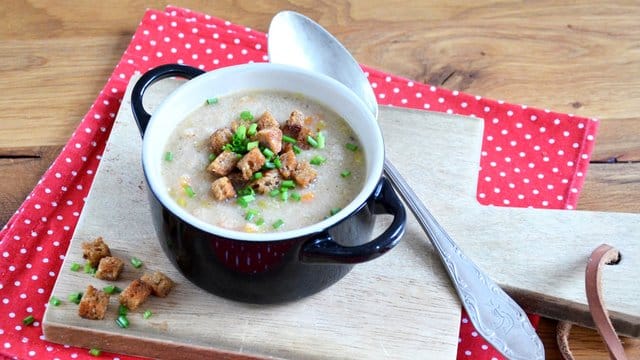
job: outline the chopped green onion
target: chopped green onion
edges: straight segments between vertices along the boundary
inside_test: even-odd
[[[286,189],[282,189],[280,195],[281,200],[284,202],[286,202],[288,200],[289,196],[289,194],[287,190]]]
[[[264,218],[260,218],[256,221],[256,225],[259,226],[263,225],[265,221]]]
[[[283,180],[281,183],[281,187],[286,188],[295,188],[295,182],[292,180]]]
[[[308,135],[306,140],[308,144],[315,148],[318,148],[318,142],[312,136]]]
[[[301,199],[301,197],[299,193],[293,192],[290,196],[293,200],[298,201],[302,200]]]
[[[250,221],[254,219],[259,213],[259,211],[254,209],[248,209],[245,215],[245,219],[248,221]]]
[[[57,297],[53,296],[52,296],[49,301],[49,305],[50,304],[54,306],[58,306],[62,303],[61,302]]]
[[[271,190],[269,193],[270,196],[273,197],[277,196],[280,192],[280,190],[278,189],[273,189],[275,190]]]
[[[216,156],[214,153],[210,153],[208,156],[209,161],[211,161],[215,160]]]
[[[272,162],[268,161],[262,166],[266,169],[275,169],[276,167],[276,165]]]
[[[255,200],[255,196],[251,194],[247,195],[245,195],[238,198],[237,201],[237,202],[241,207],[246,208],[250,202],[254,201]]]
[[[319,132],[316,138],[318,146],[317,147],[317,148],[322,149],[325,147],[325,137],[322,132]]]
[[[297,143],[297,141],[296,139],[286,135],[283,135],[282,138],[283,141],[288,143],[295,144]]]
[[[278,229],[279,228],[283,225],[284,225],[284,221],[282,219],[278,219],[277,221],[272,224],[272,226],[274,229]]]
[[[240,118],[243,120],[247,121],[251,121],[255,118],[254,117],[250,111],[246,110],[240,113]]]
[[[274,164],[276,168],[280,169],[282,166],[282,165],[281,161],[279,157],[276,157],[273,161]]]
[[[261,172],[257,172],[253,174],[253,179],[257,180],[258,179],[262,178],[263,177],[263,173]]]
[[[342,171],[340,175],[341,175],[341,177],[345,178],[350,176],[351,174],[352,173],[348,170],[343,170],[345,171]]]
[[[108,294],[120,293],[123,290],[118,287],[113,285],[108,285],[103,288],[103,291]]]
[[[262,151],[263,155],[268,159],[271,159],[275,154],[274,155],[273,151],[268,148],[264,148]]]
[[[255,141],[247,143],[247,151],[249,151],[259,146],[259,141]]]
[[[165,161],[170,162],[173,160],[173,153],[169,151],[168,150],[165,154],[165,158],[164,156]]]
[[[213,105],[218,103],[218,98],[214,97],[215,98],[210,98],[206,100],[206,103],[209,105]]]
[[[196,194],[191,186],[187,185],[186,184],[183,188],[188,197],[192,198],[196,196]]]
[[[136,257],[132,257],[130,260],[131,263],[134,268],[140,268],[143,264],[143,262],[139,259]]]
[[[143,317],[145,319],[149,319],[153,314],[150,310],[146,310],[145,312],[144,310]]]
[[[129,321],[125,315],[120,315],[115,321],[118,326],[122,328],[128,328],[130,324]]]
[[[238,195],[240,196],[251,195],[255,195],[255,192],[253,188],[249,186],[247,186],[243,188],[238,190]]]
[[[296,145],[293,145],[293,150],[296,155],[301,153],[302,149]]]
[[[354,144],[350,143],[346,143],[348,144],[345,144],[345,146],[348,150],[353,151],[354,151],[354,152],[358,150],[358,146]]]
[[[22,320],[22,323],[27,326],[33,324],[35,320],[36,319],[32,316],[34,315],[30,315],[26,317]]]
[[[250,125],[247,132],[248,135],[251,136],[255,135],[257,132],[257,123],[254,123]]]
[[[339,207],[335,207],[337,208],[332,208],[330,211],[331,216],[335,215],[336,214],[340,211],[343,210]]]
[[[97,269],[91,266],[91,265],[88,261],[84,266],[84,273],[91,274],[95,274]]]
[[[73,293],[68,296],[68,300],[76,304],[79,304],[81,299],[83,295],[82,292],[76,292],[74,293]]]
[[[128,308],[124,305],[120,304],[118,310],[118,315],[121,316],[126,316],[128,312]]]
[[[96,348],[93,348],[89,350],[89,354],[92,356],[97,357],[101,355],[101,350],[100,350]]]
[[[80,270],[81,266],[81,265],[75,262],[73,262],[70,268],[70,270],[76,272]]]
[[[247,130],[246,126],[242,125],[240,125],[236,130],[235,134],[236,136],[239,140],[243,140],[246,138],[246,134]]]
[[[319,155],[315,155],[310,161],[310,164],[315,165],[322,165],[326,160],[327,159]]]

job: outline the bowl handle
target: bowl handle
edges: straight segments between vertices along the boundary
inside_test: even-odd
[[[301,261],[309,263],[359,263],[368,261],[378,257],[394,247],[398,243],[405,231],[406,219],[406,215],[405,208],[389,182],[386,178],[382,177],[373,193],[374,209],[374,214],[389,214],[393,216],[393,220],[387,229],[375,239],[362,245],[354,246],[344,246],[339,244],[326,232],[322,233],[319,237],[303,246],[301,252]]]
[[[143,136],[151,116],[144,108],[142,100],[145,92],[150,85],[162,79],[176,76],[191,79],[204,73],[205,71],[189,66],[177,64],[167,64],[156,67],[142,75],[132,90],[131,97],[131,101],[133,114],[141,134]]]

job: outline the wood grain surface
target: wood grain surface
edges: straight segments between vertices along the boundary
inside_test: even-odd
[[[361,63],[416,80],[488,97],[602,119],[592,165],[588,173],[578,209],[640,212],[640,90],[640,7],[636,1],[593,2],[557,1],[493,1],[457,2],[412,0],[326,1],[282,1],[258,2],[245,0],[193,1],[176,1],[172,4],[191,8],[265,31],[273,14],[282,9],[297,10],[317,20],[344,43]],[[7,221],[67,140],[101,89],[127,45],[145,9],[165,7],[166,1],[117,0],[106,2],[78,1],[14,0],[0,2],[0,103],[3,109],[0,113],[0,224]],[[596,332],[576,328],[571,339],[577,359],[606,359],[607,355]],[[540,332],[545,342],[549,359],[559,359],[553,333],[554,321],[542,321]],[[640,341],[628,340],[625,344],[630,359],[640,357]]]

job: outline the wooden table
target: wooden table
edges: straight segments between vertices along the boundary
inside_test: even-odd
[[[584,210],[640,212],[640,90],[640,6],[633,2],[580,4],[554,1],[520,2],[479,1],[457,4],[424,0],[312,1],[194,1],[172,1],[171,3],[218,16],[263,31],[267,30],[271,18],[278,10],[293,9],[316,19],[345,44],[360,62],[379,69],[423,82],[497,99],[602,119],[595,151],[578,207]],[[52,2],[47,0],[13,0],[0,2],[0,70],[3,78],[0,85],[0,224],[4,224],[18,207],[63,146],[101,89],[127,45],[146,7],[162,9],[167,3],[159,1]],[[575,328],[570,339],[577,359],[607,359],[607,354],[596,332],[588,329]],[[555,342],[555,321],[543,319],[540,330],[549,359],[560,359]],[[640,339],[623,339],[629,358],[640,357]]]

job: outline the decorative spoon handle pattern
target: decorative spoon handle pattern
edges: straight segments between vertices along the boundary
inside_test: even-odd
[[[464,254],[425,206],[398,171],[389,160],[385,158],[384,169],[391,182],[413,213],[431,241],[442,261],[469,317],[478,332],[490,343],[508,359],[517,360],[536,360],[545,358],[543,345],[529,321],[527,316],[517,303],[509,296]]]

